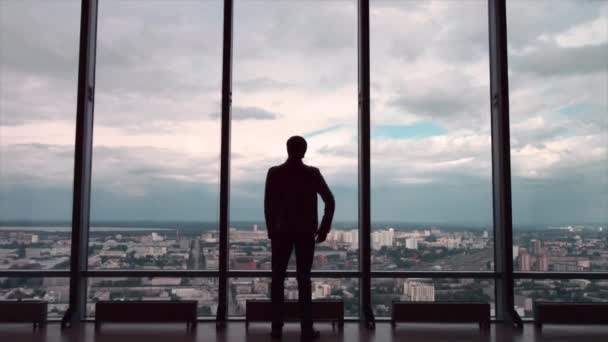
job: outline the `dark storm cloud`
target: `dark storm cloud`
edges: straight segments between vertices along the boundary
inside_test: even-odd
[[[240,121],[243,120],[273,120],[278,119],[280,115],[276,113],[260,108],[256,107],[250,107],[232,106],[232,120]],[[221,113],[217,112],[210,115],[211,118],[216,119],[221,117]]]
[[[578,76],[590,73],[600,72],[605,72],[608,68],[608,43],[598,45],[577,47],[561,47],[551,44],[541,45],[533,52],[520,55],[513,55],[510,59],[510,67],[515,71],[519,72],[532,73],[544,77],[548,77],[574,75]]]

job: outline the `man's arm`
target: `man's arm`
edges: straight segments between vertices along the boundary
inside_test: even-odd
[[[265,187],[264,206],[264,211],[267,230],[269,239],[273,239],[272,238],[274,232],[275,222],[275,214],[274,210],[275,202],[274,194],[276,191],[273,179],[272,168],[270,168],[267,174]]]
[[[331,224],[332,222],[335,209],[335,202],[334,197],[332,193],[324,179],[320,171],[317,168],[318,186],[318,192],[324,202],[324,212],[320,226],[318,232],[318,242],[323,242],[325,239],[331,228]]]

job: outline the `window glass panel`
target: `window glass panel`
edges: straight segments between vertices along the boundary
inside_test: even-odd
[[[510,103],[514,240],[515,270],[548,272],[608,271],[608,35],[608,1],[536,1],[509,1],[507,5]]]
[[[480,302],[489,303],[491,308],[491,316],[495,315],[495,305],[494,300],[495,292],[493,279],[450,279],[452,278],[439,279],[406,278],[397,278],[393,279],[373,279],[371,284],[372,298],[372,305],[375,315],[379,317],[388,317],[392,316],[392,301],[421,302]]]
[[[80,12],[80,0],[50,1],[0,1],[0,269],[65,269],[69,267],[74,148]]]
[[[114,1],[106,0],[99,3],[97,74],[91,215],[92,234],[90,240],[89,264],[92,268],[161,269],[190,269],[217,268],[217,236],[219,177],[222,32],[222,1]]]
[[[383,1],[370,3],[371,113],[371,166],[372,268],[379,270],[459,270],[482,271],[493,270],[493,252],[491,178],[488,29],[487,1]]]
[[[123,277],[119,278],[89,278],[87,293],[88,298],[87,305],[87,316],[95,316],[95,302],[103,300],[118,300],[122,301],[137,300],[194,300],[198,301],[198,316],[215,316],[217,311],[218,295],[218,291],[219,283],[217,278],[154,277],[136,278],[138,277]]]
[[[342,300],[344,303],[345,316],[355,317],[359,317],[359,279],[355,278],[312,278],[312,300]],[[234,278],[230,280],[229,295],[229,315],[234,316],[245,316],[246,302],[249,300],[259,300],[270,299],[271,284],[271,278]],[[286,278],[284,294],[286,301],[298,299],[298,291],[297,280],[294,278]]]
[[[585,303],[588,302],[601,302],[605,303],[608,295],[608,280],[597,280],[575,279],[566,280],[544,279],[519,279],[515,281],[514,295],[515,293],[515,310],[523,317],[534,317],[533,310],[533,302],[538,301],[565,302]]]
[[[48,302],[48,318],[53,318],[55,319],[62,318],[69,305],[69,278],[46,278],[0,277],[0,301],[27,300],[39,300]]]
[[[270,252],[265,226],[263,204],[265,179],[268,168],[284,162],[287,158],[286,141],[291,135],[302,135],[308,142],[308,149],[304,162],[319,168],[336,197],[336,210],[329,242],[317,246],[317,254],[328,256],[315,264],[315,268],[334,269],[357,269],[358,228],[357,222],[357,25],[355,1],[235,1],[234,46],[234,89],[232,113],[231,196],[230,267],[234,269],[267,269]],[[319,215],[323,214],[323,204],[319,197]]]

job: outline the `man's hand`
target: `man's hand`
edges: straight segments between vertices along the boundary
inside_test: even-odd
[[[327,233],[319,232],[317,232],[316,235],[316,240],[315,238],[316,243],[321,243],[325,241],[327,237]]]

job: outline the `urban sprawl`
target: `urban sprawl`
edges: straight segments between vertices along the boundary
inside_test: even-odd
[[[88,269],[114,270],[218,270],[218,231],[206,231],[201,233],[183,232],[179,229],[99,227],[90,229],[88,256]],[[371,237],[373,271],[494,271],[494,252],[492,230],[475,229],[455,231],[434,226],[409,229],[385,227],[373,229]],[[596,226],[568,226],[514,231],[513,255],[515,272],[588,272],[608,270],[608,235],[605,228]],[[198,300],[200,316],[214,316],[217,307],[218,279],[202,277],[90,277],[88,281],[88,315],[94,315],[94,303],[99,300],[155,300],[178,299]],[[71,240],[68,228],[44,227],[0,227],[0,270],[64,270],[69,268]],[[389,316],[392,300],[423,301],[485,301],[494,306],[494,279],[453,279],[373,278],[372,283],[373,307],[377,316]],[[579,279],[567,280],[537,279],[516,279],[515,308],[523,316],[532,316],[533,300],[582,301],[608,301],[608,281]],[[0,278],[0,300],[41,299],[49,301],[50,316],[60,316],[67,309],[69,278],[6,278]],[[229,267],[233,270],[270,270],[271,261],[270,242],[262,225],[253,224],[247,227],[231,228],[229,234]],[[316,247],[313,270],[358,270],[359,231],[354,227],[341,226],[333,228],[326,242]],[[332,298],[344,300],[347,316],[358,316],[358,278],[313,278],[313,299]],[[246,300],[268,298],[270,278],[231,278],[229,285],[230,315],[243,317]],[[294,278],[287,278],[285,289],[286,299],[297,299],[297,284]],[[289,267],[296,268],[293,257]]]

